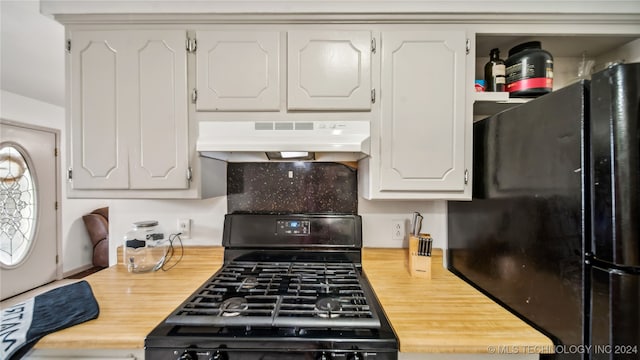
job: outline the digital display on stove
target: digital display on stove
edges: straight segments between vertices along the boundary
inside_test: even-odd
[[[309,235],[310,231],[310,220],[277,220],[277,235]]]

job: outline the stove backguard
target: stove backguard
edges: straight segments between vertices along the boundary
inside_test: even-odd
[[[228,248],[291,248],[358,249],[362,248],[361,219],[359,215],[332,214],[226,214],[225,219],[223,238],[223,247]]]

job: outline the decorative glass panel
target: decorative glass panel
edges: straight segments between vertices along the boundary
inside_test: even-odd
[[[19,265],[29,253],[33,243],[35,233],[36,209],[36,190],[33,175],[23,153],[16,145],[8,144],[1,144],[0,149],[0,264],[4,267],[13,267]]]

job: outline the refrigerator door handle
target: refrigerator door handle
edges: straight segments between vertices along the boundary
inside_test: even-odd
[[[613,263],[600,259],[596,257],[591,253],[585,253],[585,264],[593,266],[602,268],[609,269],[616,272],[630,274],[636,274],[640,275],[640,267],[629,266],[625,266]]]

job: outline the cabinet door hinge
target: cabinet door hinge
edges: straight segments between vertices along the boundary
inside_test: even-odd
[[[375,103],[376,101],[376,93],[375,89],[372,89],[371,92],[371,103]]]
[[[59,209],[59,203],[56,201],[54,204],[54,209],[57,210]]]
[[[470,40],[468,39],[467,40],[466,38],[465,49],[467,56],[470,52]]]
[[[187,38],[186,43],[186,48],[187,52],[191,53],[195,53],[197,49],[197,40],[194,38]]]
[[[56,264],[60,263],[59,262],[59,255],[56,254],[55,261]]]
[[[193,168],[189,167],[187,169],[186,177],[187,175],[187,180],[190,181],[192,180],[192,169]]]
[[[67,180],[70,181],[72,180],[72,168],[69,168],[67,174]]]
[[[469,176],[469,172],[466,168],[465,170],[464,175],[464,184],[466,185],[468,184]]]
[[[59,152],[58,148],[54,148],[54,157],[57,157],[59,153]]]
[[[192,103],[194,103],[195,104],[197,100],[198,96],[197,88],[196,90],[195,87],[192,91],[191,97]]]
[[[71,52],[71,39],[67,39],[66,41],[65,48],[68,54],[69,53]]]
[[[372,38],[371,43],[371,52],[375,54],[376,52],[376,38],[374,38],[376,37]]]

